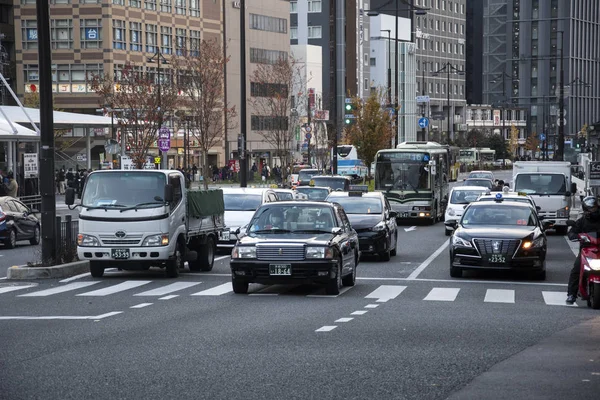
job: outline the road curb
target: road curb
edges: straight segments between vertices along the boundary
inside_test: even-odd
[[[60,265],[48,267],[13,266],[8,269],[7,274],[7,279],[11,280],[28,279],[56,279],[65,278],[84,273],[89,272],[89,263],[88,259],[83,261],[78,261]]]

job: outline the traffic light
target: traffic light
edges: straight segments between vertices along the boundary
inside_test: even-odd
[[[127,143],[125,150],[127,151],[125,152],[130,152],[131,148],[132,147],[128,144]]]
[[[345,107],[344,124],[346,125],[350,125],[354,123],[355,121],[355,114],[356,108],[354,104],[353,103],[353,99],[351,98],[346,98],[345,101]]]

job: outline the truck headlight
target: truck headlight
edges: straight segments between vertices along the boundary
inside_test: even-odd
[[[306,258],[309,259],[329,259],[333,258],[333,252],[331,248],[327,247],[307,247],[306,250]]]
[[[154,234],[156,235],[151,235],[146,237],[142,242],[142,246],[147,247],[163,246],[167,246],[169,243],[169,236],[166,234]]]
[[[454,235],[453,237],[452,235],[452,245],[459,247],[466,247],[471,248],[473,247],[471,243],[469,241],[462,238],[458,236]]]
[[[373,227],[372,230],[377,232],[382,231],[386,229],[386,226],[385,221],[381,221]]]
[[[452,208],[448,208],[447,211],[448,215],[451,216],[455,216],[456,214],[454,209]]]
[[[256,247],[254,246],[235,246],[233,250],[231,255],[232,259],[247,259],[256,258]]]
[[[99,247],[100,245],[100,241],[94,236],[89,235],[85,234],[78,234],[77,241],[78,246],[87,247]]]
[[[556,211],[557,218],[568,218],[570,214],[569,211],[569,207],[567,206]]]

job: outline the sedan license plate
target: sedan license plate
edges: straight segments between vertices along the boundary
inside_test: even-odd
[[[269,264],[269,275],[282,276],[291,276],[291,265],[289,264]]]
[[[130,257],[130,253],[129,249],[112,249],[111,251],[111,255],[113,259],[127,259]]]
[[[230,232],[228,231],[222,231],[221,234],[221,239],[224,241],[229,241],[230,239]]]
[[[506,258],[504,255],[498,254],[493,254],[488,256],[488,261],[489,263],[498,264],[502,264],[506,263]]]
[[[401,212],[401,217],[403,218],[407,218],[409,217],[409,213],[407,212],[403,212],[402,214]]]

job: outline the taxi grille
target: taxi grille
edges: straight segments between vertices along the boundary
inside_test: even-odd
[[[305,254],[304,246],[288,246],[269,245],[265,246],[257,246],[256,251],[258,260],[275,261],[299,261],[304,260]]]
[[[490,239],[475,239],[474,241],[477,248],[482,256],[492,254],[500,254],[507,255],[512,257],[516,250],[520,244],[520,240],[512,240]],[[496,247],[498,250],[494,251]],[[499,243],[495,245],[495,243]]]

